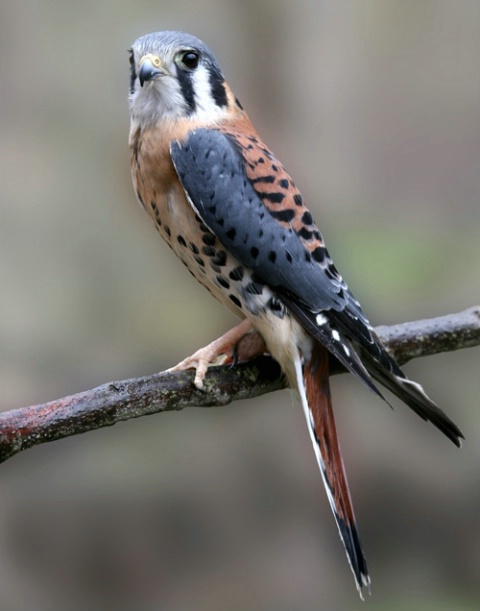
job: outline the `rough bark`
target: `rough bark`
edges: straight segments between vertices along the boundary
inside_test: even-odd
[[[0,463],[21,451],[36,445],[112,425],[120,421],[161,412],[179,410],[189,407],[203,407],[222,406],[239,399],[246,399],[284,388],[285,384],[278,364],[267,355],[235,366],[212,367],[207,373],[204,389],[200,391],[193,385],[194,371],[175,373],[161,373],[139,378],[107,383],[93,389],[46,403],[0,413]],[[480,307],[476,306],[462,312],[441,317],[389,326],[376,327],[377,332],[389,350],[401,365],[411,359],[480,345]],[[332,373],[343,373],[342,369],[336,361],[331,362]]]

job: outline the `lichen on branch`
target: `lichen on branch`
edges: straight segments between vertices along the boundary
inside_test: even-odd
[[[33,446],[112,425],[118,422],[166,411],[180,410],[189,407],[207,407],[222,406],[236,400],[256,397],[285,387],[285,381],[277,363],[267,355],[233,366],[210,367],[206,377],[204,389],[198,390],[193,383],[194,371],[166,372],[144,377],[107,383],[93,389],[46,403],[3,412],[0,416],[0,463],[18,453]],[[480,306],[475,306],[462,312],[435,318],[375,328],[378,334],[388,349],[401,364],[416,358],[480,345]],[[333,358],[330,369],[332,374],[345,372]]]

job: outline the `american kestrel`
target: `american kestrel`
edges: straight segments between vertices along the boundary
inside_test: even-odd
[[[234,96],[213,53],[202,41],[186,33],[167,31],[145,35],[135,41],[130,52],[131,73],[129,103],[131,119],[130,139],[132,177],[138,200],[150,216],[159,232],[193,276],[243,321],[219,339],[179,364],[175,369],[196,368],[195,384],[201,388],[207,367],[221,355],[231,358],[238,349],[244,355],[267,351],[278,361],[291,387],[298,391],[329,501],[360,593],[370,582],[365,556],[361,545],[336,432],[329,387],[329,352],[378,396],[383,397],[374,382],[380,382],[425,420],[429,420],[459,447],[463,436],[458,427],[429,399],[419,384],[407,379],[392,356],[386,350],[331,260],[316,224],[292,178],[258,134],[238,99]]]

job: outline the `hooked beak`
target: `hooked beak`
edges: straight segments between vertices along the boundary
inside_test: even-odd
[[[139,73],[138,73],[140,84],[143,88],[144,83],[147,82],[152,81],[162,76],[165,76],[169,74],[165,67],[158,56],[151,54],[146,54],[141,59],[139,63]]]

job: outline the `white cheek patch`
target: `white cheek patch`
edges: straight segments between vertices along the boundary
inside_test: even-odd
[[[197,69],[192,73],[192,80],[196,106],[196,110],[193,116],[198,119],[214,122],[220,120],[226,116],[227,112],[227,107],[219,107],[215,101],[212,94],[212,87],[208,70],[204,65],[199,65]]]

